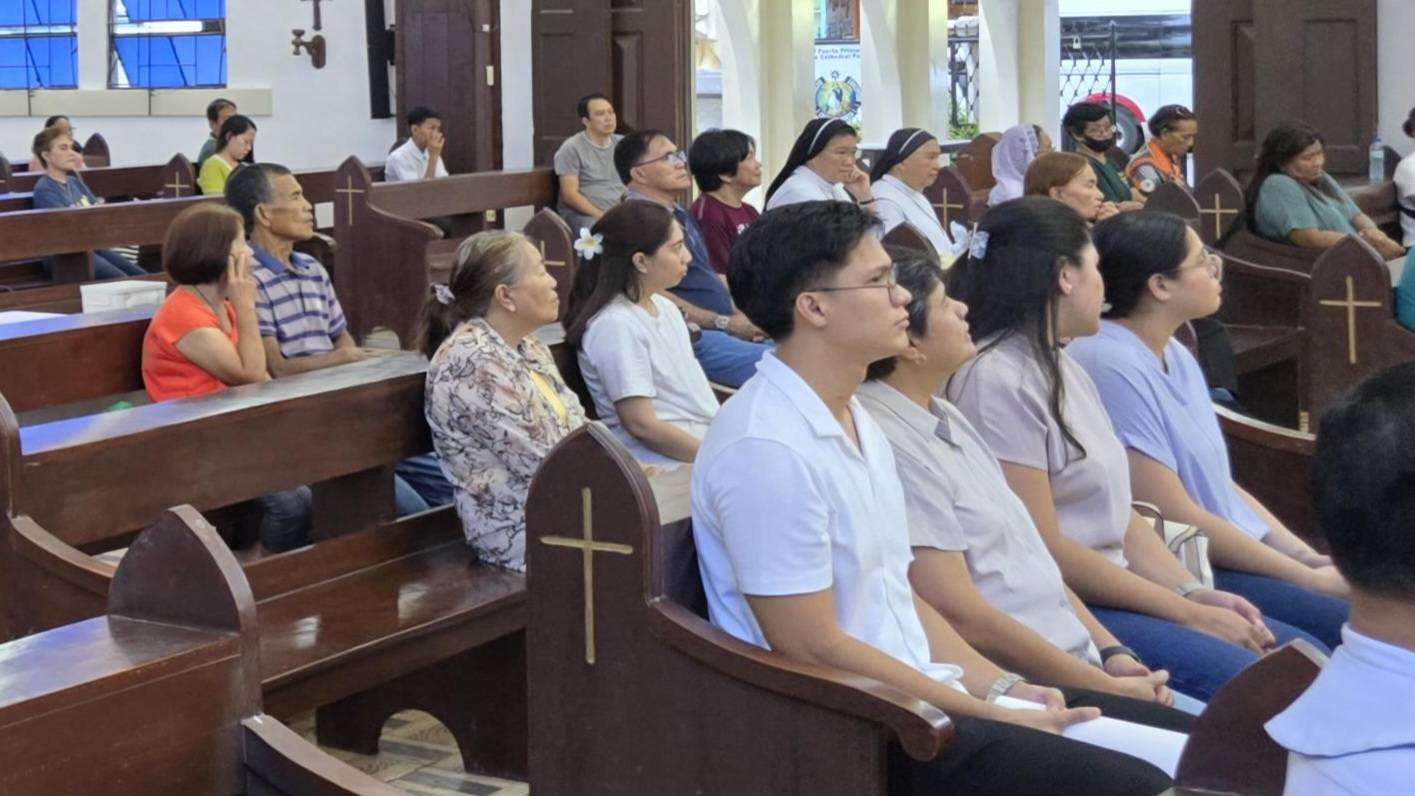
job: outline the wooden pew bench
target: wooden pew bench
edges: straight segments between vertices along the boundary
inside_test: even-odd
[[[402,793],[336,760],[309,744],[262,710],[256,604],[235,560],[193,509],[171,511],[137,542],[115,574],[104,615],[0,645],[0,787],[0,792],[18,794],[102,793],[107,794],[354,794],[386,796]]]
[[[155,308],[145,307],[101,313],[67,315],[55,318],[0,325],[0,391],[23,426],[54,419],[81,414],[93,414],[122,399],[132,403],[148,403],[141,376],[141,345]]]
[[[769,793],[820,796],[885,794],[887,745],[896,741],[916,759],[933,759],[952,736],[953,727],[941,711],[886,685],[834,669],[800,663],[727,635],[708,623],[688,514],[688,467],[682,467],[649,480],[603,425],[591,424],[571,435],[552,451],[531,485],[527,511],[530,620],[528,642],[531,691],[531,791],[539,796],[619,794]]]
[[[196,174],[192,163],[183,154],[175,154],[167,163],[129,166],[88,168],[79,173],[83,180],[98,198],[106,202],[118,202],[136,199],[177,198],[194,195]],[[0,186],[0,193],[31,193],[43,172],[25,172],[14,175]],[[17,209],[3,206],[3,210]]]
[[[551,211],[558,186],[551,169],[475,173],[422,181],[376,183],[357,158],[348,158],[336,174],[334,287],[344,308],[351,333],[360,340],[377,327],[395,332],[403,349],[414,347],[419,315],[432,284],[446,282],[460,238],[443,238],[443,232],[427,220],[482,215],[492,224],[491,215],[507,208],[530,206],[542,210],[524,231],[543,244],[547,266],[558,282],[563,308],[573,279],[574,252],[569,228]]]
[[[280,718],[315,708],[321,742],[369,751],[376,747],[379,727],[393,713],[410,707],[425,710],[443,722],[457,739],[468,770],[525,778],[524,577],[470,563],[456,513],[451,505],[394,521],[391,465],[432,448],[423,415],[425,361],[417,355],[395,354],[215,394],[17,429],[13,414],[0,401],[0,482],[11,485],[0,501],[4,509],[0,596],[8,636],[20,636],[101,613],[114,576],[114,566],[99,555],[129,543],[135,531],[153,523],[167,506],[189,503],[203,512],[306,483],[314,487],[313,545],[283,554],[246,557],[244,568],[260,614],[261,681],[268,711]]]

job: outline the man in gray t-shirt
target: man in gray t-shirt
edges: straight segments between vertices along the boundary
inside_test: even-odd
[[[614,164],[614,148],[623,136],[614,134],[617,120],[614,108],[609,99],[599,94],[591,94],[579,100],[577,110],[584,129],[566,140],[555,154],[553,163],[559,184],[559,200],[556,209],[566,220],[575,235],[581,227],[590,227],[604,212],[622,200],[625,190]]]

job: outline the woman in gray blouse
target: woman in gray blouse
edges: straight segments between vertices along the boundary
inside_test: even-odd
[[[1172,703],[1167,671],[1151,671],[1135,659],[1093,616],[1068,588],[1022,503],[1010,490],[987,444],[958,409],[936,395],[941,385],[975,353],[968,330],[966,305],[946,295],[937,264],[907,252],[893,252],[898,282],[913,296],[908,305],[910,347],[904,355],[873,363],[857,396],[890,440],[905,496],[909,531],[915,559],[909,570],[912,587],[984,655],[1023,677],[1060,688],[1079,704],[1096,704],[1108,715],[1125,714],[1125,719],[1183,730],[1189,720],[1161,706]]]
[[[1201,587],[1178,561],[1155,532],[1132,508],[1127,458],[1090,378],[1063,350],[1062,341],[1097,333],[1104,293],[1097,254],[1084,221],[1073,210],[1049,198],[1027,197],[992,208],[982,220],[966,255],[949,273],[948,292],[970,305],[972,328],[980,353],[948,381],[947,393],[1000,461],[1004,478],[1027,510],[1067,583],[1087,604],[1102,624],[1145,663],[1170,670],[1170,688],[1202,700],[1273,644],[1275,631],[1284,638],[1303,633],[1265,620],[1253,605],[1238,595]]]

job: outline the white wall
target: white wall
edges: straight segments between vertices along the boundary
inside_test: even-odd
[[[1411,108],[1415,106],[1415,49],[1410,46],[1409,36],[1415,29],[1415,3],[1410,0],[1378,0],[1378,129],[1385,143],[1408,155],[1415,147],[1415,141],[1405,136],[1401,128]]]
[[[313,35],[311,4],[289,0],[232,0],[228,5],[227,34],[228,88],[268,90],[273,115],[254,117],[259,128],[256,145],[258,158],[300,168],[335,166],[351,153],[371,162],[383,159],[396,134],[394,121],[370,119],[364,5],[360,0],[323,3],[323,32],[327,45],[327,65],[315,71],[306,55],[292,56],[291,29],[306,29],[306,39]],[[82,137],[98,131],[108,140],[115,165],[163,162],[179,150],[194,158],[208,131],[201,111],[192,116],[89,116],[69,112]],[[106,86],[108,57],[106,27],[108,0],[79,0],[81,89],[102,89]],[[28,160],[29,143],[42,124],[47,111],[32,117],[0,117],[0,150],[13,160]],[[518,0],[502,0],[516,6]]]

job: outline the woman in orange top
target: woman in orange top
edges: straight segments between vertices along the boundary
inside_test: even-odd
[[[1182,105],[1167,105],[1158,109],[1147,122],[1151,135],[1145,151],[1130,160],[1124,172],[1135,190],[1147,196],[1164,182],[1176,182],[1187,186],[1182,160],[1183,156],[1192,150],[1198,131],[1198,122],[1192,111]]]
[[[268,380],[263,346],[258,331],[254,303],[256,285],[250,275],[251,249],[246,245],[241,215],[227,207],[207,204],[190,208],[174,219],[165,238],[162,255],[164,269],[178,286],[156,311],[143,342],[142,373],[146,390],[154,401],[196,396],[218,391],[228,386]]]

